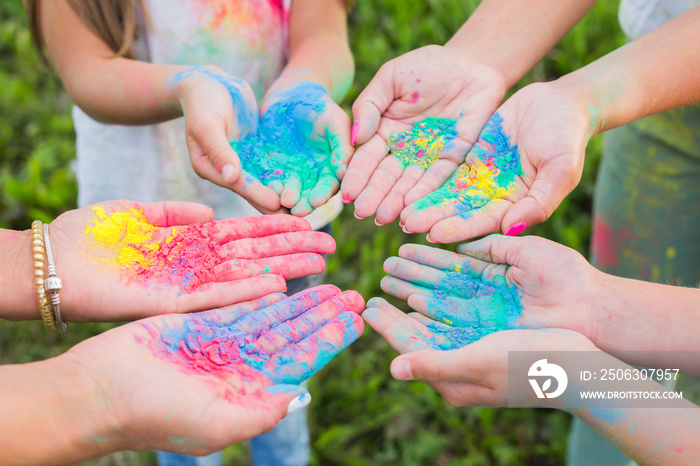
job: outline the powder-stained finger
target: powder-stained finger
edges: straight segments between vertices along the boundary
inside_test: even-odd
[[[312,229],[308,221],[294,216],[282,214],[275,215],[259,215],[248,217],[226,219],[211,223],[207,225],[208,232],[212,240],[222,244],[227,242],[245,238],[259,238],[287,232],[306,231],[311,231]]]
[[[365,188],[380,162],[386,157],[387,151],[386,143],[379,134],[374,134],[369,141],[358,148],[355,152],[350,162],[341,186],[343,197],[347,202],[351,202],[355,200]]]
[[[251,313],[276,303],[288,297],[282,292],[275,292],[256,299],[214,309],[196,314],[200,317],[208,320],[215,324],[222,325],[228,325]]]
[[[297,384],[307,379],[327,364],[330,360],[356,340],[362,333],[364,329],[363,320],[355,312],[342,312],[322,327],[301,341],[287,347],[283,350],[274,354],[265,365],[265,371],[275,383],[288,383]]]
[[[343,312],[352,312],[359,313],[364,307],[364,301],[357,291],[347,291],[337,295],[293,319],[281,323],[268,331],[254,342],[255,346],[271,354],[282,349],[289,344],[299,342],[319,329],[328,322]]]
[[[217,265],[209,271],[206,277],[206,281],[219,282],[228,281],[251,277],[267,273],[278,274],[287,280],[325,272],[325,262],[321,254],[311,253],[300,253],[259,259],[245,259],[229,260]]]
[[[323,168],[316,184],[309,194],[309,203],[313,208],[317,208],[325,204],[331,197],[334,194],[338,191],[340,184],[336,176],[328,165]]]
[[[380,283],[380,288],[385,292],[399,299],[406,301],[411,294],[422,294],[429,295],[431,290],[400,279],[392,276],[384,276]]]
[[[300,198],[303,186],[302,178],[296,173],[291,173],[285,183],[281,195],[281,202],[283,206],[291,209],[296,205]]]
[[[405,204],[407,206],[439,189],[454,173],[458,166],[454,161],[450,160],[441,159],[429,166],[422,176],[409,191],[405,194]]]
[[[393,349],[400,353],[404,353],[424,349],[432,348],[431,340],[433,335],[424,324],[411,318],[381,298],[373,298],[368,303],[368,307],[363,313],[363,319],[376,331],[382,336]]]
[[[415,184],[421,177],[425,170],[420,166],[412,165],[405,168],[399,179],[395,183],[378,208],[376,217],[378,222],[384,224],[389,224],[396,220],[399,216],[405,205],[405,195]]]
[[[381,161],[372,175],[367,185],[357,197],[355,201],[355,206],[356,216],[365,218],[375,214],[377,209],[400,177],[403,171],[403,167],[398,159],[392,156],[388,156]]]
[[[322,254],[329,254],[335,251],[335,242],[331,236],[323,232],[308,231],[304,232],[283,233],[261,238],[249,238],[233,241],[222,245],[219,251],[222,260],[253,259],[278,256],[296,253],[310,252]]]
[[[484,206],[484,207],[455,216],[444,219],[434,224],[429,233],[431,240],[440,243],[451,243],[466,240],[496,232],[500,229],[502,219],[512,204],[511,202],[503,199],[494,199]]]
[[[391,257],[385,260],[384,265],[385,272],[393,276],[426,288],[433,288],[440,287],[448,276],[443,271],[408,260],[398,257]]]
[[[479,325],[479,316],[471,311],[469,300],[454,296],[446,296],[433,293],[432,296],[428,296],[417,294],[411,296],[406,300],[410,307],[416,311],[439,322],[456,327],[469,327]]]

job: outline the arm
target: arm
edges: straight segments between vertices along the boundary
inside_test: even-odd
[[[607,390],[665,392],[666,388],[653,381],[616,381],[612,387],[609,382],[581,381],[573,367],[590,362],[612,370],[632,370],[629,365],[601,351],[582,335],[566,330],[553,329],[539,330],[512,330],[493,333],[465,346],[445,350],[445,336],[449,334],[449,326],[418,314],[406,315],[382,299],[372,298],[363,316],[367,323],[380,333],[400,355],[391,363],[391,373],[397,380],[424,380],[440,393],[447,403],[453,406],[509,406],[558,408],[578,416],[641,464],[694,464],[700,456],[700,450],[695,439],[700,432],[700,411],[696,405],[684,399],[664,399],[662,408],[652,400],[636,401],[613,399],[596,401],[583,399],[579,391]],[[532,359],[546,357],[549,363],[558,364],[568,375],[568,386],[558,398],[537,399],[527,380],[529,374],[526,363],[521,372],[509,368],[509,356],[525,351],[538,352]]]
[[[272,212],[279,210],[279,197],[259,183],[246,180],[247,176],[240,176],[240,159],[228,143],[256,130],[258,119],[255,97],[249,84],[214,67],[158,65],[115,56],[112,50],[84,24],[65,0],[55,1],[42,1],[39,8],[42,30],[48,53],[71,99],[91,117],[104,123],[127,125],[147,125],[185,116],[186,141],[193,169],[201,177],[236,192],[261,211]]]
[[[363,324],[358,314],[365,304],[359,294],[351,291],[343,293],[333,286],[327,285],[307,290],[289,298],[278,292],[262,299],[198,314],[160,316],[131,323],[84,341],[61,356],[33,364],[0,366],[0,428],[5,433],[0,439],[0,462],[4,464],[69,464],[118,450],[159,449],[199,455],[207,454],[268,431],[290,412],[307,405],[310,399],[306,390],[298,386],[362,334]]]

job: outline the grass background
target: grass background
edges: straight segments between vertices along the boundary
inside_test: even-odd
[[[313,399],[309,413],[312,438],[312,465],[440,465],[463,466],[480,465],[563,464],[569,417],[562,412],[525,409],[457,409],[449,407],[433,390],[421,382],[398,382],[389,377],[388,368],[394,352],[370,328],[362,338],[309,381]],[[0,228],[28,229],[33,218],[50,221],[63,211],[76,207],[77,186],[70,165],[75,156],[74,134],[70,112],[71,104],[57,78],[41,68],[32,47],[21,0],[0,1],[0,213]],[[476,0],[376,0],[358,2],[349,17],[351,44],[357,65],[356,79],[346,102],[346,108],[384,62],[411,49],[433,43],[441,44],[451,37],[478,4]],[[348,208],[334,223],[338,250],[328,263],[328,280],[344,289],[357,289],[366,299],[381,294],[378,285],[383,275],[381,263],[405,242],[424,242],[422,238],[405,235],[395,224],[379,228],[371,220],[357,221]],[[617,25],[617,1],[599,2],[584,20],[521,81],[516,88],[534,81],[551,80],[584,65],[622,45],[624,38]],[[58,355],[79,341],[111,328],[112,324],[73,324],[67,335],[46,332],[40,322],[14,323],[0,321],[0,363],[22,363]],[[527,233],[544,236],[587,254],[590,235],[591,193],[601,145],[596,137],[589,144],[583,178],[579,186],[546,223],[528,229]],[[85,463],[93,465],[156,464],[152,452],[124,452]],[[249,464],[247,447],[236,444],[225,451],[225,465]]]

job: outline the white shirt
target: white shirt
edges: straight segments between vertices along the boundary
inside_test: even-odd
[[[671,19],[697,6],[700,6],[700,0],[621,0],[619,8],[618,16],[621,27],[627,37],[631,40],[635,39],[660,26]]]

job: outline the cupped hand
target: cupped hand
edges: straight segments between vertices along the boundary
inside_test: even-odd
[[[258,108],[255,96],[249,84],[243,80],[229,75],[216,67],[208,66],[191,66],[174,74],[168,84],[174,86],[179,97],[185,118],[186,141],[193,169],[202,178],[234,191],[263,213],[280,211],[279,197],[248,174],[242,171],[238,154],[232,148],[229,142],[237,140],[257,131],[258,125]]]
[[[466,159],[449,180],[436,190],[427,187],[417,187],[412,194],[423,197],[415,201],[401,212],[401,220],[405,231],[413,233],[428,233],[429,241],[440,243],[450,243],[469,239],[500,231],[514,235],[525,228],[546,220],[578,183],[582,172],[586,146],[590,133],[588,110],[577,103],[575,97],[551,83],[528,85],[508,99],[489,120]]]
[[[330,235],[312,231],[307,221],[287,215],[261,216],[215,221],[212,210],[202,205],[182,202],[140,203],[125,201],[110,201],[63,214],[49,225],[50,238],[58,276],[63,280],[63,288],[60,292],[62,318],[70,322],[87,322],[132,320],[163,313],[181,313],[204,310],[258,298],[267,294],[286,290],[285,280],[320,273],[326,269],[322,255],[335,251],[335,243]]]
[[[353,106],[355,143],[359,144],[342,185],[344,202],[355,202],[355,214],[359,219],[375,215],[377,224],[387,224],[396,220],[403,208],[426,193],[436,190],[463,161],[483,126],[502,101],[506,91],[505,79],[495,70],[467,57],[463,51],[444,46],[431,45],[407,53],[386,63],[358,97]],[[427,129],[415,125],[427,119]]]
[[[598,315],[603,295],[599,286],[605,276],[594,268],[577,252],[546,239],[531,236],[520,238],[492,235],[483,239],[458,246],[457,253],[420,245],[406,244],[399,249],[399,256],[385,260],[384,269],[390,275],[382,280],[381,287],[385,292],[407,302],[411,308],[426,316],[456,328],[463,343],[473,341],[495,331],[522,328],[560,328],[579,332],[596,343]]]
[[[303,407],[311,400],[308,393],[298,385],[320,369],[361,335],[365,326],[359,315],[365,304],[355,291],[340,292],[335,286],[325,285],[304,291],[288,298],[279,292],[259,300],[202,313],[158,316],[124,325],[78,344],[61,357],[82,365],[93,381],[100,405],[94,409],[100,439],[121,443],[118,449],[158,449],[198,455],[209,453],[268,431],[290,411]]]
[[[346,113],[332,100],[322,85],[291,74],[284,74],[269,90],[261,107],[261,118],[257,133],[252,133],[233,144],[241,159],[245,169],[280,197],[281,205],[297,216],[305,216],[326,203],[338,190],[353,151],[350,141],[350,120]]]
[[[398,380],[422,380],[428,382],[451,406],[506,406],[510,403],[519,406],[553,406],[552,399],[547,398],[547,402],[538,399],[529,385],[509,386],[508,369],[509,351],[537,351],[554,353],[561,351],[597,351],[596,347],[585,337],[576,332],[558,329],[524,330],[509,330],[492,333],[477,341],[461,346],[448,345],[449,350],[444,350],[444,345],[456,328],[433,320],[417,313],[407,315],[382,299],[372,298],[363,314],[364,320],[386,340],[401,355],[392,361],[391,368],[392,375]],[[564,409],[563,403],[555,406]]]

